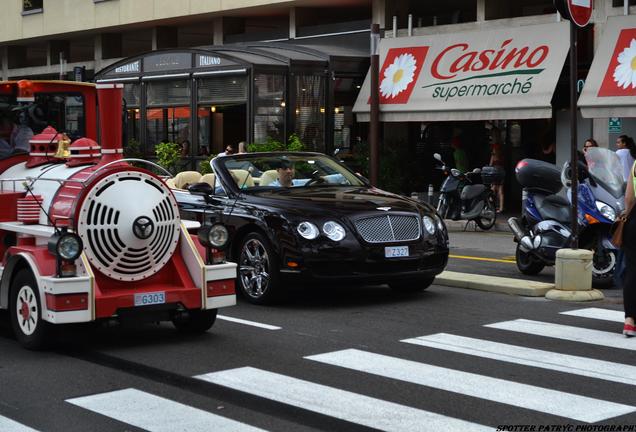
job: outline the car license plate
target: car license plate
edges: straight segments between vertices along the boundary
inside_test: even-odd
[[[392,247],[385,247],[385,257],[387,258],[408,257],[409,255],[409,250],[408,246],[396,246]]]
[[[142,306],[158,304],[165,304],[165,292],[153,292],[151,293],[135,294],[134,299],[134,306]]]

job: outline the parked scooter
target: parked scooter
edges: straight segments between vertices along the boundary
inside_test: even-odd
[[[477,169],[472,172],[464,173],[454,168],[448,168],[442,159],[440,154],[435,153],[434,158],[442,164],[440,168],[447,177],[441,185],[439,199],[437,205],[437,211],[440,216],[445,219],[474,221],[482,230],[488,230],[494,226],[496,221],[496,214],[495,196],[490,186],[493,182],[498,180],[496,177],[497,173],[490,167],[485,167],[481,169]]]
[[[517,243],[516,258],[518,269],[523,273],[529,275],[537,274],[546,266],[555,265],[556,251],[571,246],[571,191],[567,190],[569,200],[557,194],[562,190],[563,186],[570,187],[570,164],[565,164],[563,170],[559,170],[555,165],[532,159],[523,159],[516,167],[517,180],[523,187],[523,210],[521,218],[510,218],[508,222]],[[593,148],[586,153],[587,166],[580,163],[579,170],[578,207],[579,247],[594,251],[592,274],[594,284],[598,286],[610,286],[613,281],[613,276],[616,264],[617,251],[610,241],[609,229],[616,216],[623,210],[623,198],[625,187],[620,162],[615,153],[607,149]]]

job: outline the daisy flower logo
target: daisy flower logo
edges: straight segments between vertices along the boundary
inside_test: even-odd
[[[380,83],[379,88],[381,104],[403,104],[407,103],[412,92],[421,70],[429,47],[404,47],[402,48],[393,48],[389,49],[384,60],[383,65],[380,71]]]
[[[630,85],[632,89],[636,87],[636,39],[631,39],[629,46],[625,48],[618,56],[618,64],[615,69],[613,75],[614,80],[620,88],[627,89]]]
[[[398,56],[395,60],[384,72],[384,77],[380,86],[380,92],[383,97],[388,98],[393,98],[406,89],[413,80],[415,74],[417,63],[413,55],[409,53],[405,53]]]
[[[636,96],[636,28],[630,28],[621,30],[618,36],[603,79],[598,92],[598,97]]]

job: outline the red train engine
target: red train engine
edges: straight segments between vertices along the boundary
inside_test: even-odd
[[[16,153],[0,161],[0,309],[7,309],[13,330],[19,342],[28,348],[40,348],[47,342],[52,325],[140,317],[153,321],[171,320],[180,331],[203,332],[213,325],[218,308],[236,304],[234,282],[236,275],[236,263],[207,264],[205,257],[217,256],[227,242],[227,231],[220,223],[205,231],[206,236],[192,236],[180,218],[176,200],[162,178],[150,171],[132,166],[122,159],[122,86],[117,84],[97,85],[52,82],[12,83],[17,92],[17,101],[27,105],[38,91],[56,90],[81,95],[85,104],[86,124],[84,128],[87,137],[70,142],[66,136],[49,126],[29,139],[29,153]],[[100,144],[90,138],[97,131],[90,119],[99,100]],[[0,93],[10,91],[10,84],[0,84]]]

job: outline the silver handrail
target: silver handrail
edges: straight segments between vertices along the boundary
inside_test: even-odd
[[[134,158],[127,158],[113,161],[101,166],[90,175],[85,181],[86,182],[92,179],[97,173],[106,168],[110,166],[118,163],[127,162],[135,162],[144,163],[156,168],[157,168],[167,174],[170,179],[174,176],[169,171],[157,164],[153,162],[142,159]]]

